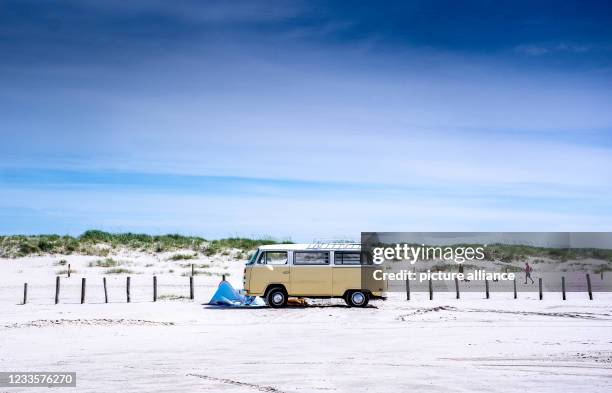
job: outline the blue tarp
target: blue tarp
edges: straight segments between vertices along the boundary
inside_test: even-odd
[[[217,290],[209,302],[210,305],[227,306],[239,307],[244,306],[261,306],[265,305],[262,299],[254,296],[246,296],[242,295],[232,287],[230,283],[226,281],[222,281]]]

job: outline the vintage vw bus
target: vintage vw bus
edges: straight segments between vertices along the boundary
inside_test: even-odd
[[[316,243],[314,244],[283,244],[262,246],[256,250],[245,267],[243,284],[246,294],[250,296],[263,296],[270,307],[282,307],[286,305],[288,297],[329,298],[343,298],[349,306],[365,307],[371,299],[385,299],[386,284],[382,281],[372,283],[364,278],[368,267],[362,263],[360,244],[350,243]]]

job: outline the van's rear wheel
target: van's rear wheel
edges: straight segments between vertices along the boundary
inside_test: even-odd
[[[368,294],[362,291],[352,291],[348,293],[347,294],[345,298],[346,303],[351,307],[366,307],[369,301],[369,297]]]
[[[269,306],[275,308],[285,307],[287,305],[287,301],[288,297],[285,291],[281,288],[272,288],[268,293],[266,297],[266,301]]]

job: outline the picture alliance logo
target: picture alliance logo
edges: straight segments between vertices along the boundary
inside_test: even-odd
[[[405,243],[401,244],[399,243],[394,246],[384,247],[374,247],[372,250],[372,259],[373,263],[379,265],[388,261],[408,261],[411,265],[418,261],[439,260],[452,261],[459,264],[469,261],[477,260],[481,261],[485,259],[485,249],[488,245],[478,246],[458,246],[454,247],[446,246],[425,246],[424,244],[416,246]]]

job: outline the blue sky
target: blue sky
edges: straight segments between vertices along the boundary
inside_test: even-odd
[[[358,237],[360,231],[549,231],[612,230],[612,8],[605,2],[439,2],[137,1],[0,1],[0,233],[80,233],[87,229],[196,234],[211,238],[231,235],[291,237],[295,239]]]

